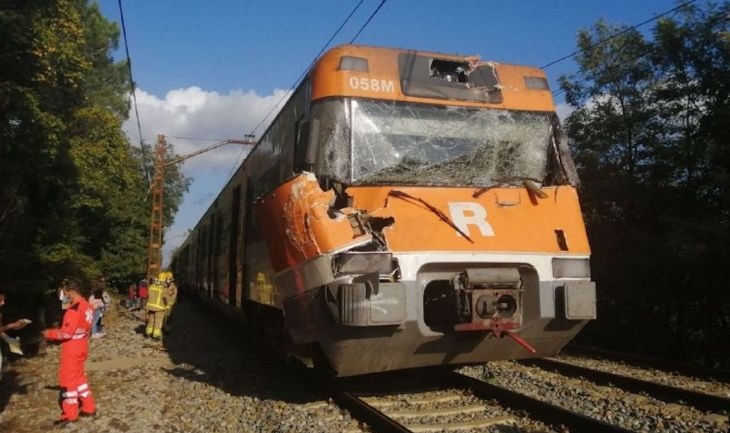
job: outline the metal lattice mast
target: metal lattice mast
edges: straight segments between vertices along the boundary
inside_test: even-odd
[[[155,150],[154,171],[153,182],[151,190],[152,198],[152,208],[150,226],[150,234],[148,252],[148,261],[147,276],[148,282],[152,278],[157,276],[161,270],[162,256],[161,252],[163,232],[163,202],[164,180],[166,149],[165,135],[158,135]]]

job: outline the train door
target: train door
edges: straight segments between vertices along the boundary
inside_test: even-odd
[[[214,242],[212,264],[213,262],[212,271],[212,278],[214,290],[213,290],[216,300],[225,301],[225,295],[223,292],[223,287],[224,283],[221,277],[221,259],[226,260],[222,255],[223,216],[222,212],[216,212],[215,217]]]
[[[240,227],[241,185],[240,184],[233,189],[231,212],[230,229],[230,233],[228,253],[228,304],[236,306],[236,299],[238,284],[238,258]]]
[[[244,201],[244,209],[242,233],[243,233],[243,270],[244,274],[242,282],[243,289],[242,294],[243,300],[241,305],[245,305],[246,301],[251,300],[251,295],[250,290],[251,286],[250,282],[252,279],[250,273],[250,263],[251,259],[249,246],[253,239],[251,231],[253,215],[254,183],[248,183],[246,178]]]
[[[203,249],[203,241],[204,237],[203,234],[205,229],[204,225],[201,224],[197,234],[197,241],[194,246],[195,252],[195,294],[199,294],[202,289],[203,285],[202,270],[202,263],[203,257],[202,253]]]
[[[214,283],[213,267],[214,261],[214,237],[216,221],[215,214],[213,212],[210,219],[210,223],[208,227],[207,240],[207,268],[206,277],[207,285],[206,287],[208,296],[212,299],[214,291],[213,287]]]

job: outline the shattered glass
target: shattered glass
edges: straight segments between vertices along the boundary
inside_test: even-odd
[[[315,104],[312,115],[320,120],[317,173],[348,183],[451,186],[487,186],[527,178],[542,181],[546,176],[552,130],[549,114],[493,109],[480,109],[358,99],[332,99]]]
[[[316,139],[318,151],[317,162],[317,173],[346,183],[351,180],[351,159],[350,138],[351,134],[349,110],[349,101],[344,99],[332,99],[317,102],[312,109],[312,117],[319,120],[319,131]]]
[[[355,182],[363,184],[407,184],[453,186],[484,186],[513,179],[530,178],[541,180],[545,178],[551,130],[548,114],[489,109],[478,109],[397,103],[386,101],[352,100],[354,159],[353,175]]]

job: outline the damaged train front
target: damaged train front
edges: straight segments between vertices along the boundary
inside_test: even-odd
[[[434,105],[352,98],[330,98],[313,105],[308,122],[301,129],[294,158],[297,175],[260,199],[255,210],[258,224],[265,239],[288,332],[297,347],[314,347],[341,376],[415,367],[552,355],[565,345],[595,314],[595,287],[590,280],[590,252],[575,185],[577,181],[567,147],[560,141],[555,113]]]

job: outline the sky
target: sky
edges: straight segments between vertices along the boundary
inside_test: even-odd
[[[361,0],[122,0],[143,139],[153,144],[157,135],[216,139],[241,138],[252,130],[287,93],[327,41]],[[472,55],[499,62],[541,66],[576,50],[576,32],[589,27],[602,17],[608,23],[634,25],[676,6],[675,0],[458,0],[387,0],[354,43]],[[228,145],[184,162],[183,173],[192,178],[192,184],[171,226],[167,228],[164,252],[167,261],[170,251],[182,242],[215,198],[245,154],[239,145]],[[362,4],[329,46],[348,44],[382,0],[362,0]],[[578,67],[570,58],[546,69],[552,89],[558,89],[557,80],[560,75],[574,73]],[[169,138],[178,154],[186,154],[209,145],[212,141]],[[117,0],[97,0],[102,12],[110,21],[121,22]],[[123,126],[133,144],[140,141],[133,110]],[[125,59],[124,42],[120,36],[120,46],[113,54],[116,60]],[[556,102],[559,114],[566,115],[570,110],[558,95]],[[261,134],[272,115],[255,131]],[[650,24],[640,29],[645,32],[652,30]]]

